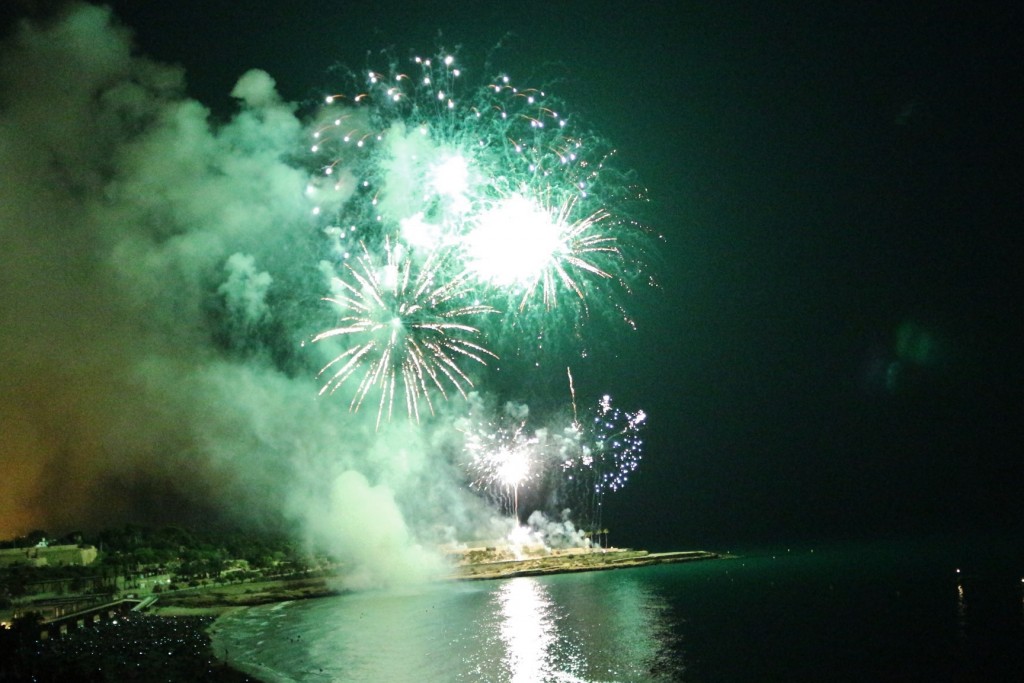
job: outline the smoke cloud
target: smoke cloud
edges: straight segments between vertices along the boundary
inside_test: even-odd
[[[497,312],[487,305],[448,303],[457,287],[428,289],[437,242],[465,237],[427,233],[451,228],[472,204],[465,191],[470,162],[452,151],[467,141],[479,149],[478,130],[435,141],[423,126],[388,120],[367,168],[347,151],[323,165],[320,132],[344,124],[357,150],[380,122],[363,108],[310,112],[280,98],[274,78],[259,69],[243,73],[230,93],[237,105],[232,116],[216,115],[186,95],[186,73],[136,53],[131,36],[106,9],[78,3],[49,23],[23,23],[0,44],[0,246],[0,537],[42,528],[55,533],[124,523],[216,523],[282,527],[347,564],[353,587],[432,577],[444,571],[438,548],[525,532],[551,546],[588,545],[588,537],[572,523],[599,526],[603,493],[620,487],[639,459],[638,427],[645,417],[613,409],[607,396],[589,420],[577,421],[574,388],[572,421],[563,411],[545,426],[508,386],[534,397],[562,376],[555,341],[518,320],[527,300],[521,297],[491,328],[506,334],[511,360],[468,340],[481,330],[460,322],[471,311]],[[366,329],[384,329],[391,344],[416,330],[420,347],[438,349],[428,370],[455,400],[446,403],[437,393],[407,420],[401,395],[393,410],[368,381],[324,384],[349,360],[350,336],[363,314],[408,280],[412,260],[428,274],[401,315],[386,306]],[[573,251],[546,285],[538,319],[551,314],[548,296],[563,288],[576,337],[584,290],[601,292],[611,277],[599,258],[618,259],[622,242],[592,229],[608,213],[586,210],[574,224]],[[601,186],[586,160],[572,164],[538,142],[537,157],[561,170],[556,201],[564,221],[588,188]],[[504,176],[522,158],[499,151],[509,140],[505,114],[493,116],[495,149],[477,161],[512,200],[527,190]],[[485,392],[445,353],[468,356],[501,378]],[[401,226],[403,245],[373,244],[377,224]],[[452,317],[449,324],[424,324],[412,314],[431,306]],[[426,395],[431,379],[407,379],[405,386]],[[555,186],[539,181],[532,190],[548,202]],[[389,346],[375,360],[392,368]],[[526,358],[526,349],[543,353],[545,364]],[[528,382],[516,368],[534,370]],[[548,226],[551,213],[535,209]]]
[[[185,96],[185,73],[135,54],[130,34],[104,9],[82,4],[49,25],[22,24],[0,48],[0,353],[0,537],[40,528],[58,531],[123,522],[194,522],[213,514],[223,520],[291,524],[312,543],[351,563],[354,577],[366,583],[398,580],[440,570],[422,543],[465,538],[492,516],[479,500],[459,488],[457,472],[426,458],[430,437],[401,424],[377,434],[374,411],[350,413],[345,398],[319,399],[316,371],[326,361],[317,345],[304,344],[329,313],[320,300],[328,288],[317,246],[325,237],[310,219],[313,208],[305,194],[311,173],[294,157],[309,137],[293,106],[279,99],[272,77],[258,69],[242,75],[231,94],[239,103],[233,119],[215,125],[205,106]]]

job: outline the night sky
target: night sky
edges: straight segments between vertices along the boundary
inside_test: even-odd
[[[691,2],[644,4],[594,1],[496,3],[126,0],[110,3],[117,21],[133,33],[137,55],[183,68],[187,95],[209,107],[211,121],[227,121],[238,108],[231,89],[248,69],[260,68],[274,79],[282,99],[307,109],[335,84],[337,64],[361,69],[371,53],[457,47],[468,65],[502,41],[502,70],[557,82],[558,96],[616,145],[619,163],[635,171],[651,198],[643,221],[660,236],[659,291],[646,291],[629,305],[638,325],[593,342],[594,369],[579,374],[579,391],[610,392],[621,406],[640,406],[650,415],[645,458],[625,490],[608,498],[604,520],[614,544],[661,549],[813,541],[909,532],[1024,530],[1024,362],[1024,310],[1017,289],[1022,261],[1021,91],[1024,77],[1018,34],[1024,18],[1019,4]],[[13,370],[0,383],[0,479],[21,483],[4,487],[0,535],[135,518],[152,522],[186,499],[193,519],[226,504],[210,502],[244,468],[247,483],[277,477],[279,464],[258,475],[262,457],[215,459],[194,488],[170,481],[209,440],[157,425],[134,437],[135,421],[172,426],[182,420],[150,385],[120,397],[141,402],[117,425],[107,420],[101,430],[69,428],[115,358],[64,374],[83,336],[104,335],[102,318],[61,329],[62,305],[85,299],[85,307],[119,318],[127,309],[105,306],[88,261],[69,282],[27,301],[31,278],[53,279],[85,238],[75,229],[37,249],[13,213],[0,213],[0,236],[21,246],[2,250],[0,354]],[[5,123],[29,82],[16,80],[6,66],[0,73],[0,149],[12,150],[16,128]],[[14,40],[15,16],[46,19],[61,3],[15,2],[4,10],[3,60]],[[0,206],[12,199],[35,214],[23,191],[6,182],[0,186]],[[126,502],[100,515],[95,508],[106,495]],[[126,452],[108,444],[118,428],[125,430]],[[118,319],[116,335],[134,335],[132,324]],[[112,386],[136,386],[127,378],[113,378]]]

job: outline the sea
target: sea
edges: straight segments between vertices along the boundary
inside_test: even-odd
[[[1014,538],[945,536],[737,550],[733,558],[605,571],[482,581],[452,582],[356,593],[255,607],[224,615],[214,627],[213,646],[230,664],[266,682],[472,682],[759,681],[1024,681],[1024,543]]]

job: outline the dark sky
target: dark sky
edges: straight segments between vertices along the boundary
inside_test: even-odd
[[[796,3],[718,2],[639,3],[558,1],[509,3],[349,2],[179,0],[175,2],[113,1],[114,14],[133,32],[139,54],[184,67],[188,93],[224,117],[234,110],[229,94],[239,76],[252,67],[268,72],[285,100],[309,104],[330,87],[332,65],[359,67],[379,49],[430,51],[438,42],[477,57],[505,39],[506,69],[561,78],[558,93],[617,146],[621,160],[649,187],[651,228],[664,236],[659,292],[633,309],[640,329],[611,345],[602,381],[623,405],[641,405],[651,416],[645,460],[629,487],[609,500],[605,520],[616,543],[661,548],[849,537],[901,531],[1020,529],[1024,511],[1024,365],[1021,360],[1024,308],[1016,291],[1021,260],[1020,96],[1024,77],[1018,34],[1024,18],[1019,3]],[[47,3],[23,3],[22,13],[45,13]]]

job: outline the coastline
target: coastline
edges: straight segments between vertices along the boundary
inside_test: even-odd
[[[654,553],[642,550],[608,549],[609,550],[561,554],[529,558],[463,564],[455,568],[449,580],[487,580],[520,577],[632,568],[662,564],[718,559],[725,557],[718,553],[703,550]]]
[[[653,553],[641,550],[610,549],[600,551],[570,552],[538,557],[462,563],[455,566],[452,572],[442,581],[478,581],[634,568],[654,565],[722,559],[729,559],[730,555],[702,550]],[[342,594],[346,591],[331,587],[328,578],[303,580],[299,582],[279,581],[230,596],[223,590],[207,591],[208,596],[187,596],[178,604],[155,605],[150,612],[168,617],[202,615],[217,617],[205,628],[211,654],[224,666],[257,682],[263,681],[258,670],[231,661],[213,650],[212,633],[217,629],[220,616],[251,606]]]
[[[458,563],[439,581],[492,581],[522,577],[541,577],[551,574],[633,568],[653,565],[719,559],[727,559],[729,555],[703,550],[694,550],[653,553],[647,551],[614,548],[600,551],[564,552],[556,554],[515,559],[501,559]],[[322,578],[290,580],[270,580],[246,584],[208,588],[187,589],[164,595],[146,612],[160,616],[218,616],[226,611],[271,603],[342,595],[346,590],[337,587],[337,577]]]
[[[168,680],[214,680],[232,683],[265,681],[264,673],[232,661],[224,653],[214,651],[213,638],[221,616],[252,606],[340,595],[348,592],[340,586],[343,573],[328,576],[265,580],[248,583],[187,589],[161,594],[159,600],[141,612],[127,614],[112,622],[104,622],[93,628],[44,642],[46,648],[79,649],[70,659],[58,660],[49,655],[46,660],[53,676],[49,677],[39,666],[41,651],[36,648],[20,653],[18,662],[10,664],[15,672],[30,669],[41,675],[37,680],[68,680],[67,673],[75,666],[74,674],[100,676],[95,680],[138,680],[139,671],[125,669],[124,661],[138,659],[114,656],[117,647],[127,641],[153,643],[159,638],[191,643],[187,651],[177,648],[173,651],[148,648],[145,663],[149,673],[166,675]],[[441,581],[478,581],[631,568],[661,564],[721,559],[729,556],[707,551],[685,551],[660,553],[623,549],[564,551],[555,554],[512,559],[492,553],[485,559],[476,554],[471,561],[457,562]]]
[[[723,554],[704,550],[651,553],[644,550],[608,549],[599,551],[569,552],[516,559],[500,559],[456,564],[442,581],[473,581],[633,568],[662,564],[699,561],[728,558]],[[159,616],[218,616],[230,610],[278,602],[340,595],[347,591],[335,585],[337,577],[268,580],[238,585],[187,589],[164,595],[146,612]]]
[[[273,579],[244,584],[207,588],[187,589],[164,595],[146,611],[150,614],[167,617],[190,616],[218,616],[227,612],[247,607],[294,600],[333,596],[345,592],[333,586],[331,577],[294,579]]]

